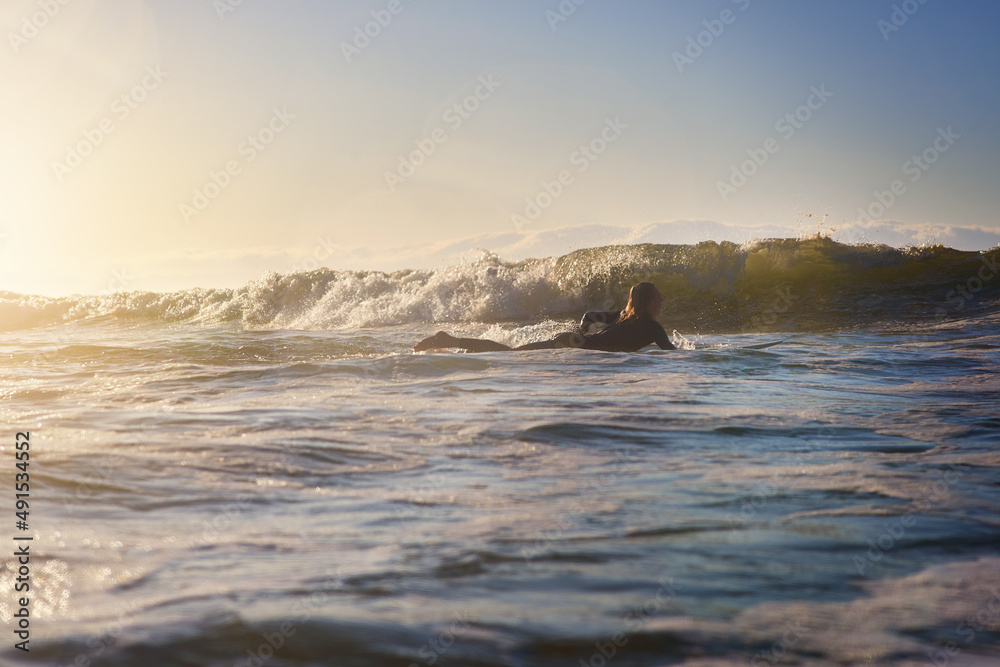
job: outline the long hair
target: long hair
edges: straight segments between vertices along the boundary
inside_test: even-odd
[[[654,284],[650,282],[641,282],[636,284],[631,288],[628,301],[625,307],[621,312],[619,317],[618,322],[623,322],[629,319],[636,318],[648,312],[650,305],[659,294],[658,290]]]

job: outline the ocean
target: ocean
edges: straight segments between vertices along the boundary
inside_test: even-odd
[[[320,270],[260,278],[242,288],[50,298],[0,292],[0,440],[7,551],[1,576],[2,665],[281,667],[338,666],[929,665],[997,665],[1000,650],[1000,248],[974,253],[937,246],[902,249],[811,238],[718,244],[616,246],[512,263],[486,253],[449,268],[393,272]],[[413,343],[440,330],[520,345],[571,329],[586,310],[621,308],[629,286],[644,279],[656,283],[665,298],[660,320],[683,350],[610,353],[572,349],[479,354],[411,352]],[[15,474],[30,473],[30,514],[15,516]],[[27,591],[15,592],[23,571],[14,550],[31,545]],[[29,465],[15,469],[19,451],[30,451]]]

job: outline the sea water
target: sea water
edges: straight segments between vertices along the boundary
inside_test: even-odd
[[[1000,659],[1000,307],[1000,279],[983,269],[1000,254],[846,245],[815,239],[754,244],[605,248],[515,264],[488,257],[433,272],[326,272],[265,277],[243,289],[121,294],[55,299],[0,293],[0,401],[5,559],[0,575],[3,665],[359,666],[832,664],[993,665]],[[620,308],[629,284],[652,279],[666,296],[660,319],[684,349],[623,354],[568,349],[507,353],[411,353],[412,344],[440,329],[518,344],[570,329],[586,308]],[[15,528],[16,433],[30,432],[30,512],[25,531]],[[30,537],[30,591],[17,594],[17,537]],[[30,595],[30,654],[15,648],[20,596]],[[747,346],[781,338],[785,342],[760,351]]]

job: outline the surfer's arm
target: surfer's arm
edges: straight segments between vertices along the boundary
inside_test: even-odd
[[[664,329],[659,323],[654,321],[654,341],[662,350],[674,350],[678,348],[671,342],[668,334],[666,333]]]
[[[620,315],[620,311],[587,311],[581,319],[579,329],[582,333],[586,333],[592,325],[609,325],[617,322]]]

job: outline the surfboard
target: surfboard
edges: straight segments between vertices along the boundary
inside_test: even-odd
[[[713,345],[699,349],[708,350],[730,349],[733,350],[759,350],[769,348],[785,342],[790,339],[786,338],[767,342],[743,346],[733,346],[722,344]]]
[[[756,350],[769,348],[775,346],[784,342],[788,340],[787,338],[778,340],[741,347],[740,349],[751,349]]]

